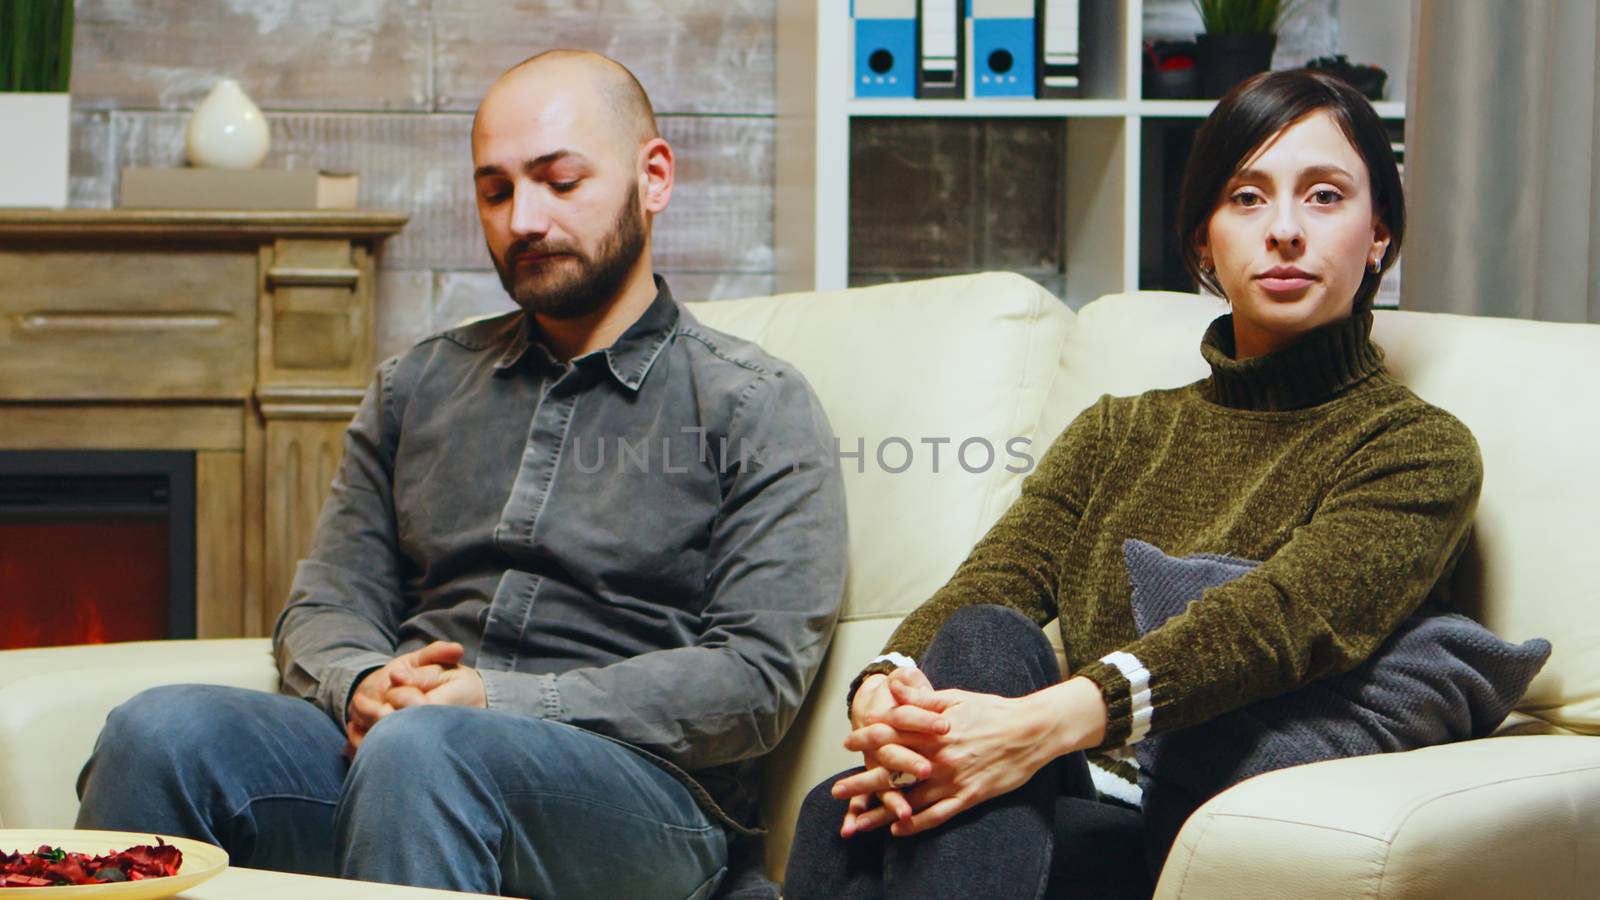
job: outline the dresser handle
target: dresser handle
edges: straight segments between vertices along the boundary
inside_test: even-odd
[[[205,331],[222,329],[228,317],[204,314],[132,314],[89,312],[72,313],[29,313],[18,316],[23,332],[73,332],[96,331],[151,332],[162,331]]]
[[[269,289],[275,290],[280,287],[343,287],[354,290],[359,281],[360,271],[354,268],[326,268],[273,266],[267,270],[266,277]]]

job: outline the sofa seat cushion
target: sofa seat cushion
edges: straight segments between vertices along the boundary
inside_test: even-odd
[[[1164,868],[1155,896],[1162,899],[1189,898],[1348,900],[1355,897],[1418,900],[1486,900],[1510,897],[1589,898],[1600,875],[1600,739],[1585,736],[1522,736],[1489,738],[1400,753],[1328,761],[1269,773],[1239,784],[1202,807],[1183,828]]]
[[[220,684],[267,691],[277,690],[278,676],[266,637],[249,639],[155,641],[17,650],[0,653],[0,784],[0,827],[71,827],[77,815],[76,779],[111,709],[148,687],[174,683]]]

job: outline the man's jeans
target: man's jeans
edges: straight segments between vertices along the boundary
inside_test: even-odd
[[[341,754],[346,737],[329,717],[304,700],[229,687],[184,685],[147,690],[113,711],[79,780],[79,826],[188,836],[223,846],[237,865],[467,891],[541,897],[709,897],[726,869],[727,843],[723,827],[703,812],[683,785],[633,750],[570,725],[487,710],[432,705],[399,711],[373,726],[350,765]]]

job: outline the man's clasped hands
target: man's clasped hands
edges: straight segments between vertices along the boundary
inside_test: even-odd
[[[486,707],[486,695],[482,678],[474,668],[460,664],[466,648],[455,642],[435,641],[417,650],[397,656],[387,664],[368,673],[351,693],[346,713],[346,757],[353,758],[366,734],[378,721],[400,709],[427,704]]]

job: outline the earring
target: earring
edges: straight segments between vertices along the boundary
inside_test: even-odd
[[[1371,272],[1375,274],[1379,273],[1381,271],[1382,263],[1382,257],[1380,256],[1379,258],[1371,261],[1370,266]]]
[[[1200,268],[1205,272],[1209,274],[1214,272],[1215,268],[1210,258],[1203,258],[1200,262]]]

